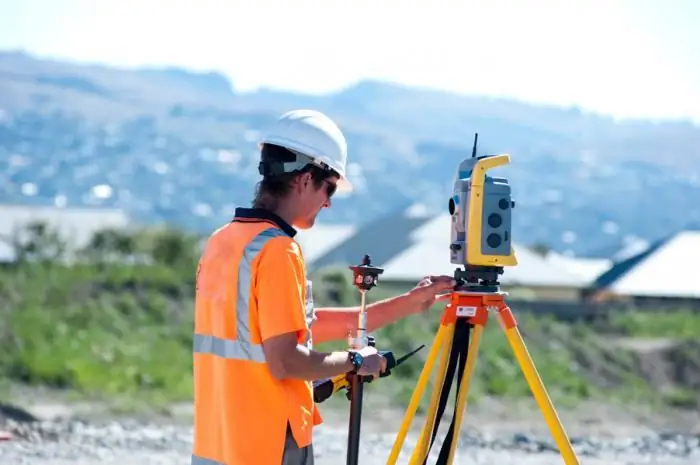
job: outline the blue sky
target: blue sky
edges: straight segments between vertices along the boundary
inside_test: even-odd
[[[366,77],[445,89],[462,93],[514,97],[526,101],[574,105],[620,117],[691,118],[700,123],[700,27],[700,2],[691,0],[526,0],[457,1],[395,0],[374,1],[302,0],[289,1],[187,0],[4,0],[0,2],[0,49],[24,49],[41,55],[126,66],[167,64],[199,69],[214,69],[226,73],[240,91],[264,86],[315,92],[334,90]]]

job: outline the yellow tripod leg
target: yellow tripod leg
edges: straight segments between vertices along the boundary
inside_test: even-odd
[[[410,465],[417,465],[425,460],[431,433],[433,429],[434,424],[440,397],[446,373],[454,335],[455,323],[451,321],[447,326],[446,340],[442,347],[441,357],[435,379],[435,385],[424,425],[410,461]]]
[[[439,327],[415,389],[410,400],[407,410],[387,462],[387,465],[395,465],[398,459],[399,455],[407,434],[416,412],[421,399],[423,396],[432,370],[434,366],[439,352],[444,345],[444,341],[450,329],[447,325],[441,324]]]
[[[565,430],[560,420],[538,372],[521,335],[514,317],[510,308],[505,304],[498,309],[499,321],[508,340],[530,388],[557,445],[566,465],[579,465],[580,463],[575,453]]]
[[[471,379],[474,371],[479,348],[484,328],[481,324],[476,324],[472,332],[464,372],[459,388],[459,393],[456,402],[456,414],[452,440],[447,462],[447,465],[451,465],[453,462],[464,412],[466,410],[468,394]]]

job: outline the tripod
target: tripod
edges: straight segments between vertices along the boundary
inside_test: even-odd
[[[503,271],[491,269],[462,271],[458,269],[455,274],[459,284],[452,293],[441,319],[440,325],[411,399],[386,465],[395,465],[419,403],[424,394],[429,377],[439,352],[441,356],[435,382],[441,386],[432,392],[426,420],[410,460],[410,465],[426,465],[429,451],[435,439],[439,426],[435,424],[436,417],[441,418],[446,405],[454,375],[457,370],[458,382],[455,409],[449,431],[440,451],[436,465],[452,465],[466,403],[471,377],[474,371],[478,351],[484,329],[489,317],[489,312],[496,312],[501,326],[566,465],[579,465],[578,459],[519,331],[515,317],[505,300],[506,293],[500,291],[494,276]],[[464,285],[463,277],[467,275],[470,281],[478,281],[480,276],[488,276],[487,282],[474,285]]]

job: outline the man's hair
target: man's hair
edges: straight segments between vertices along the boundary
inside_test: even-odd
[[[316,189],[320,189],[322,187],[324,180],[328,179],[334,173],[310,163],[302,168],[291,172],[277,173],[272,174],[268,173],[264,174],[262,180],[257,184],[255,196],[253,202],[253,207],[275,210],[278,200],[286,196],[290,189],[291,182],[298,176],[307,172],[311,173],[313,183]],[[293,152],[281,146],[266,143],[262,145],[261,154],[261,162],[262,166],[269,166],[270,163],[292,163],[297,159],[297,155]]]

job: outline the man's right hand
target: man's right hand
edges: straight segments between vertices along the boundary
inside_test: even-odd
[[[386,370],[387,359],[378,353],[375,347],[368,346],[357,351],[363,358],[363,362],[357,373],[362,376],[372,376],[375,378],[379,378],[380,374]]]

